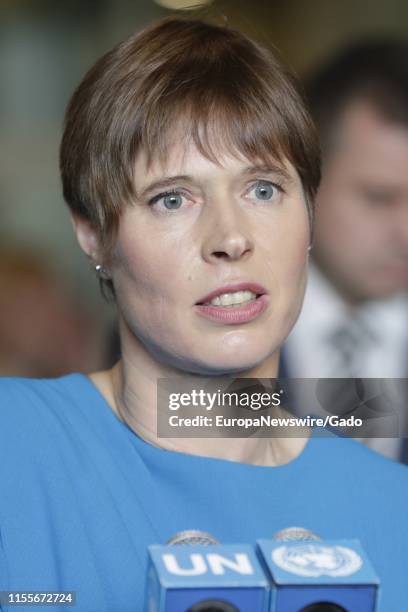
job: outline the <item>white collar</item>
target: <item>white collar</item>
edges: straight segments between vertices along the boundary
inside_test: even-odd
[[[391,365],[391,354],[396,351],[401,355],[408,353],[408,293],[401,293],[386,299],[365,302],[351,311],[349,306],[342,298],[331,284],[314,264],[310,262],[307,288],[302,310],[299,318],[287,340],[285,347],[289,368],[294,376],[317,377],[324,376],[325,364],[324,346],[327,342],[327,338],[340,326],[348,322],[351,314],[362,319],[375,334],[377,338],[378,351],[383,347],[385,360],[381,360],[385,378],[391,374],[384,373],[391,371],[385,366],[388,362],[392,371],[396,370]],[[381,371],[380,363],[376,371]],[[370,366],[370,371],[375,371]]]

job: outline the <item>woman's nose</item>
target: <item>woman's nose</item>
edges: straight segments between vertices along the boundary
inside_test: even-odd
[[[250,227],[248,221],[243,212],[233,203],[224,201],[212,207],[209,213],[210,219],[204,234],[206,236],[203,242],[202,249],[203,259],[209,263],[217,263],[220,261],[229,260],[233,261],[238,260],[244,257],[248,257],[253,250],[254,244],[250,234]]]

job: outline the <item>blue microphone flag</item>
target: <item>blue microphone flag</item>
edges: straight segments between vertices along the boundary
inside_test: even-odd
[[[337,605],[348,612],[375,612],[378,599],[379,580],[361,546],[357,540],[338,540],[305,542],[301,541],[275,542],[268,540],[258,540],[257,545],[258,553],[271,582],[271,595],[270,612],[298,612],[307,606],[324,602]]]
[[[145,608],[145,612],[184,612],[205,601],[224,603],[227,610],[229,604],[232,609],[236,608],[240,612],[268,612],[269,602],[269,585],[252,545],[204,545],[181,546],[163,546],[155,545],[149,546],[149,560]]]

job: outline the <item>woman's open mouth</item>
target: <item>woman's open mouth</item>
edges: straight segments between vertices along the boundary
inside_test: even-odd
[[[241,283],[234,286],[223,287],[209,294],[195,305],[198,314],[212,320],[226,324],[238,324],[247,322],[252,320],[261,314],[266,308],[268,301],[266,290],[259,285],[251,283]]]

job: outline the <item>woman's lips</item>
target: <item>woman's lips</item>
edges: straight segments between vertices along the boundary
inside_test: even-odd
[[[258,296],[261,296],[267,293],[266,289],[257,283],[247,282],[241,282],[239,283],[229,284],[219,288],[211,292],[202,298],[197,302],[197,305],[203,305],[215,298],[223,294],[228,293],[235,293],[239,291],[250,291]]]
[[[195,308],[200,316],[225,324],[232,325],[240,324],[248,322],[254,319],[264,312],[268,304],[268,297],[265,293],[259,296],[254,300],[241,305],[227,306],[216,306],[209,304],[196,304]],[[214,297],[221,294],[217,293]]]

